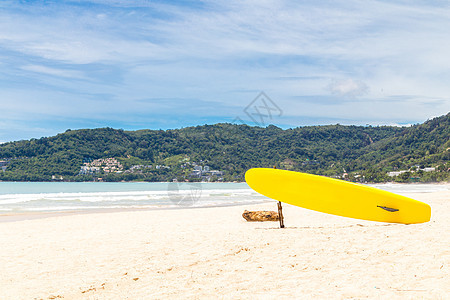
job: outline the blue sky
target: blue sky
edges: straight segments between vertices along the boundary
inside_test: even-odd
[[[450,112],[450,6],[440,1],[198,1],[123,1],[119,0],[89,1],[6,1],[0,1],[0,142],[49,136],[69,129],[104,127],[130,129],[164,129],[223,122],[254,123],[244,110],[263,91],[282,111],[264,120],[284,128],[297,126],[322,124],[391,125],[417,123]]]

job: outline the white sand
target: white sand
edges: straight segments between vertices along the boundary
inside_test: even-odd
[[[227,299],[250,298],[318,298],[450,299],[450,191],[432,193],[410,194],[413,198],[432,204],[432,220],[428,223],[412,225],[390,224],[356,220],[318,213],[283,204],[287,229],[278,229],[278,223],[248,223],[240,216],[244,210],[276,210],[276,203],[252,206],[156,211],[121,212],[62,216],[14,222],[0,223],[0,299],[107,299],[222,298]]]

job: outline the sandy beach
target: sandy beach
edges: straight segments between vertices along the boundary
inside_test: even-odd
[[[407,195],[432,205],[432,219],[428,223],[412,225],[390,224],[351,219],[319,213],[283,204],[286,228],[280,230],[276,222],[256,223],[246,222],[241,215],[244,210],[276,210],[276,203],[247,206],[168,210],[126,211],[102,213],[59,215],[47,215],[43,218],[0,223],[0,299],[215,299],[327,298],[340,299],[448,299],[450,294],[450,190],[431,193],[420,193]]]

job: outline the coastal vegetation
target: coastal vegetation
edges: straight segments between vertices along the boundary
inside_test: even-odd
[[[107,181],[171,181],[175,179],[182,181],[210,180],[243,181],[246,169],[257,167],[273,167],[317,174],[355,181],[380,182],[390,181],[403,182],[433,182],[450,180],[450,114],[408,127],[380,126],[350,126],[336,125],[300,127],[284,130],[273,125],[266,127],[257,127],[224,123],[169,130],[148,130],[128,131],[109,128],[70,130],[52,137],[11,142],[0,145],[0,161],[3,167],[0,171],[0,181],[49,181],[53,180],[82,181],[102,180]],[[194,176],[193,169],[206,166],[217,173],[209,171],[208,177]],[[389,172],[404,170],[396,176],[389,176]],[[101,162],[112,163],[111,167],[105,167]]]

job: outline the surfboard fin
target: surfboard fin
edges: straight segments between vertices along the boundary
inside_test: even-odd
[[[395,212],[400,210],[398,209],[392,208],[384,206],[376,206],[390,212]]]

